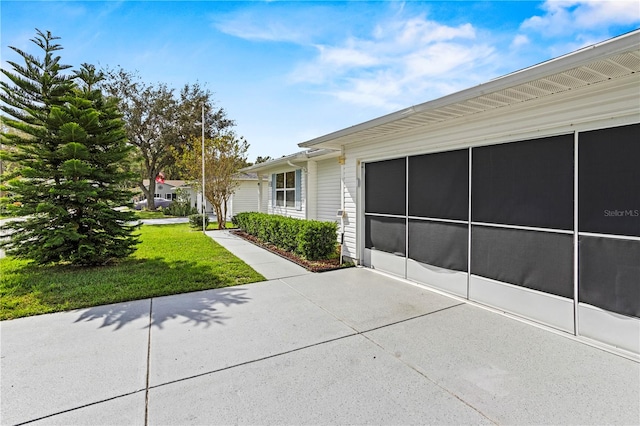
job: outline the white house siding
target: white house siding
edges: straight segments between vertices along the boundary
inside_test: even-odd
[[[273,187],[272,176],[279,173],[295,171],[297,169],[289,167],[290,168],[284,168],[269,170],[268,178],[264,181],[268,181],[268,185],[266,185],[264,191],[268,193],[263,195],[268,197],[268,213],[302,219],[306,219],[306,175],[305,170],[301,167],[298,169],[302,169],[300,184],[301,197],[300,206],[293,207],[279,206],[275,206],[275,201],[273,198]]]
[[[477,302],[500,309],[562,331],[602,342],[627,354],[640,355],[640,319],[609,311],[578,300],[581,286],[578,262],[582,252],[576,243],[575,224],[578,217],[578,204],[574,204],[574,231],[568,231],[573,243],[573,289],[573,299],[519,287],[470,273],[442,273],[434,269],[424,268],[410,259],[402,263],[404,258],[374,250],[365,250],[362,164],[367,162],[481,146],[523,141],[561,135],[579,134],[574,140],[579,154],[581,132],[618,127],[640,123],[640,107],[637,88],[640,84],[640,75],[636,74],[551,96],[485,112],[472,116],[425,127],[421,130],[392,137],[365,140],[344,147],[346,159],[344,174],[345,236],[343,254],[375,268],[440,289],[443,283],[459,286],[445,290]],[[473,198],[473,181],[470,194]]]
[[[344,184],[342,191],[344,198],[343,237],[343,255],[353,259],[361,259],[358,251],[359,245],[356,236],[362,234],[357,224],[360,222],[358,209],[359,199],[360,162],[357,158],[357,152],[344,151],[347,154],[343,172],[344,176]]]
[[[354,259],[361,259],[364,242],[358,238],[363,235],[363,210],[360,206],[361,174],[361,162],[396,158],[404,156],[516,141],[636,123],[640,122],[640,114],[637,89],[640,82],[640,75],[634,74],[629,76],[569,91],[552,96],[492,110],[430,126],[393,138],[363,140],[360,144],[345,145],[344,194],[345,219],[344,224],[344,255]]]
[[[260,187],[261,185],[260,191],[258,195],[259,199],[260,207],[257,211],[264,213],[269,212],[269,194],[270,192],[269,179],[263,178],[260,182]],[[256,204],[258,204],[258,200],[256,200]]]
[[[236,188],[231,200],[231,205],[229,211],[229,217],[242,212],[253,212],[258,211],[258,195],[259,193],[258,180],[241,180],[237,188]]]
[[[338,162],[337,158],[330,159],[317,162],[317,189],[316,193],[317,197],[316,218],[321,221],[338,221],[337,212],[341,207],[340,191],[341,189],[341,166]]]

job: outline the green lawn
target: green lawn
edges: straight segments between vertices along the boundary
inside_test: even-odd
[[[156,211],[143,210],[139,211],[135,211],[136,217],[139,219],[157,219],[170,218],[175,216],[170,216],[166,215],[161,211]]]
[[[0,260],[0,320],[133,300],[236,285],[262,281],[263,277],[201,232],[190,230],[188,224],[140,227],[141,243],[133,256],[114,265],[86,268],[67,266],[34,266],[28,262],[8,257]]]

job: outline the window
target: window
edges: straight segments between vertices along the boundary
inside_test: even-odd
[[[295,170],[290,172],[275,174],[275,184],[276,206],[296,207],[296,174]]]

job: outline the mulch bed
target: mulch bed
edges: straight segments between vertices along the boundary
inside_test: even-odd
[[[351,263],[344,263],[340,265],[340,258],[321,260],[316,260],[312,261],[304,259],[293,253],[282,250],[271,244],[265,243],[254,236],[247,233],[241,230],[233,230],[231,233],[260,247],[280,256],[297,264],[312,272],[323,272],[355,266]]]

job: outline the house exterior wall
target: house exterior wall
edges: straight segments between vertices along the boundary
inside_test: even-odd
[[[176,187],[168,183],[156,183],[155,192],[154,196],[167,199],[175,199],[175,193]]]
[[[596,303],[586,300],[588,287],[581,279],[583,272],[597,278],[607,261],[596,272],[585,270],[610,254],[604,250],[598,253],[597,244],[625,247],[620,253],[628,257],[639,250],[638,238],[630,229],[626,236],[590,234],[578,230],[579,222],[578,177],[578,163],[582,134],[587,139],[590,131],[617,128],[640,123],[640,107],[637,89],[640,77],[636,74],[555,95],[454,120],[390,138],[370,139],[343,147],[346,159],[344,171],[344,255],[392,274],[444,290],[461,296],[535,321],[563,331],[596,340],[635,354],[640,353],[640,322],[637,305],[623,309],[606,307],[606,296],[592,298]],[[528,142],[544,140],[553,144],[549,147],[560,147],[560,141],[573,149],[573,154],[563,155],[563,164],[573,167],[575,175],[567,181],[573,183],[573,190],[568,189],[569,216],[573,215],[573,225],[539,227],[498,225],[473,221],[474,214],[467,220],[458,221],[414,218],[407,212],[393,218],[388,214],[368,214],[365,222],[364,203],[364,165],[383,160],[400,159],[398,165],[409,164],[417,155],[449,152],[462,149],[468,153],[470,161],[491,147],[512,143],[517,150]],[[421,223],[426,236],[434,220],[440,224],[448,222],[452,227],[468,228],[468,255],[472,261],[456,271],[418,263],[402,252],[406,245],[411,252],[411,225]],[[564,265],[561,271],[543,279],[547,283],[558,280],[564,290],[560,293],[529,288],[507,278],[499,279],[479,270],[484,267],[501,274],[509,271],[509,264],[497,266],[483,256],[496,240],[500,244],[524,251],[536,258],[553,257],[543,262],[559,262]],[[609,267],[613,272],[588,285],[609,288],[627,286],[626,293],[637,291],[629,274],[638,268],[628,266],[626,278],[615,277],[615,266]],[[398,236],[402,250],[382,248],[393,223],[400,223],[407,230],[390,236]],[[560,260],[535,246],[520,239],[534,234],[549,241],[540,243],[540,247],[556,248],[565,258]],[[371,236],[378,232],[376,244],[365,240],[365,229],[386,221],[385,231],[369,231]],[[469,174],[470,191],[469,212],[477,212],[473,204],[475,175]],[[396,175],[414,185],[420,182],[409,180],[410,167],[405,178],[401,171]],[[384,186],[386,173],[378,172],[378,181]],[[484,172],[490,171],[493,163],[484,161]],[[588,256],[591,262],[580,262]],[[470,166],[470,171],[480,169]],[[530,180],[536,176],[528,174]]]
[[[635,74],[628,77],[578,89],[563,94],[493,110],[462,119],[453,120],[391,139],[367,139],[360,143],[345,146],[344,193],[345,214],[344,225],[345,238],[344,255],[354,259],[361,259],[363,244],[359,237],[362,233],[363,212],[360,206],[360,184],[362,176],[361,165],[365,162],[395,158],[407,155],[423,154],[479,146],[511,142],[578,131],[590,130],[640,122],[640,106],[638,102],[637,88],[640,83],[640,76]]]
[[[241,180],[230,201],[229,211],[228,213],[229,217],[242,212],[254,212],[258,211],[258,206],[259,188],[257,180]]]
[[[341,206],[341,166],[336,158],[329,159],[317,162],[316,197],[317,202],[316,211],[316,219],[322,221],[329,221],[333,222],[338,220],[336,215]]]
[[[268,213],[271,214],[280,215],[295,218],[306,219],[306,200],[307,196],[306,181],[306,173],[303,167],[298,168],[288,167],[283,167],[270,170],[267,179],[268,179],[268,184],[265,188],[268,199]],[[296,207],[277,206],[273,196],[275,183],[272,178],[276,174],[290,172],[294,172],[299,169],[300,181],[296,184],[300,184],[300,201],[296,203]]]

